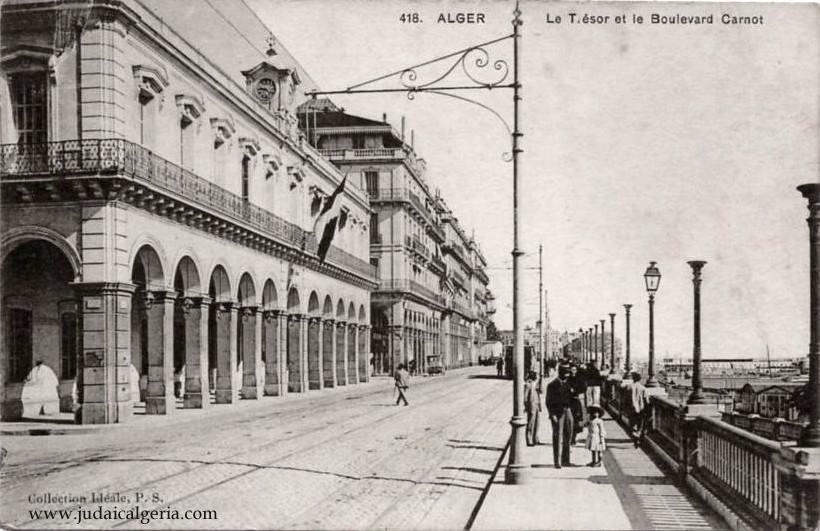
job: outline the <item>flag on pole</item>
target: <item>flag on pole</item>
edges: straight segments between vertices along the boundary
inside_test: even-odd
[[[317,253],[319,257],[320,261],[324,261],[336,231],[339,222],[341,211],[341,200],[339,196],[343,193],[346,184],[347,174],[345,175],[340,183],[325,203],[316,219],[313,232],[318,239],[318,248]]]

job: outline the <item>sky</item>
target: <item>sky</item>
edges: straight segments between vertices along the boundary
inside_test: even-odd
[[[650,260],[657,261],[662,277],[655,305],[655,348],[658,356],[690,357],[692,352],[693,288],[688,260],[705,260],[702,289],[702,340],[704,358],[765,356],[767,344],[773,357],[804,356],[808,351],[809,293],[807,208],[795,186],[820,179],[820,9],[817,5],[522,2],[522,146],[519,214],[521,230],[523,323],[534,323],[538,316],[538,246],[543,245],[544,286],[547,292],[552,329],[588,328],[616,312],[616,335],[624,335],[623,303],[633,303],[631,319],[632,356],[645,358],[648,344],[648,309],[643,274]],[[324,91],[338,89],[511,33],[512,2],[469,0],[460,1],[246,0]],[[427,162],[429,184],[439,189],[469,235],[473,231],[489,263],[490,288],[497,297],[496,325],[503,329],[512,327],[512,165],[503,159],[510,140],[502,122],[488,111],[450,98],[421,93],[412,100],[402,94],[333,96],[334,102],[352,113],[379,119],[383,112],[398,129],[402,114],[415,134],[415,149]],[[512,122],[511,90],[462,92],[483,102]],[[714,15],[713,25],[650,24],[651,14]],[[440,13],[483,12],[484,24],[437,24]],[[722,14],[764,17],[760,25],[727,25],[720,22]],[[611,17],[606,24],[570,24],[570,12]],[[490,59],[511,59],[511,40],[487,47]],[[401,22],[402,13],[419,13],[420,23]],[[499,73],[473,69],[486,82]],[[432,80],[441,70],[418,70]],[[645,17],[644,24],[635,24],[633,15]],[[622,14],[628,23],[614,22]]]

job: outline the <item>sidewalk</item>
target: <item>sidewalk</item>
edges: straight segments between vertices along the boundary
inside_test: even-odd
[[[296,402],[324,397],[343,396],[359,391],[373,391],[392,388],[393,378],[374,375],[369,382],[319,390],[312,390],[307,393],[289,393],[283,396],[264,396],[258,399],[250,400],[239,399],[235,404],[217,404],[213,402],[213,396],[209,407],[202,409],[196,408],[184,409],[182,399],[176,399],[176,409],[170,415],[145,415],[143,404],[135,404],[133,416],[125,422],[110,424],[74,424],[74,414],[62,412],[49,416],[25,418],[19,421],[0,422],[0,436],[84,435],[91,433],[110,433],[125,428],[132,429],[157,428],[167,425],[193,421],[204,418],[217,419],[225,415],[237,415],[250,414]]]
[[[608,439],[608,446],[604,456],[604,467],[586,467],[591,456],[584,446],[584,431],[570,453],[573,467],[554,468],[552,462],[552,436],[548,417],[542,415],[541,446],[525,448],[523,459],[532,466],[529,484],[521,485],[504,484],[504,467],[507,455],[501,460],[471,529],[477,530],[524,529],[727,529],[725,522],[692,494],[677,484],[674,477],[668,476],[642,449],[636,449],[624,430],[608,414],[604,416]]]

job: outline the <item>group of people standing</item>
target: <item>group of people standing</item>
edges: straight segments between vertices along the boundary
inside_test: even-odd
[[[552,428],[553,463],[556,468],[572,466],[570,456],[572,446],[576,444],[578,435],[586,428],[587,432],[585,446],[591,453],[591,460],[587,466],[600,467],[603,452],[606,448],[606,432],[603,420],[604,411],[600,402],[603,383],[610,371],[607,366],[602,373],[593,361],[583,366],[569,360],[556,365],[557,375],[551,379],[532,372],[527,374],[524,387],[524,407],[527,414],[526,440],[529,447],[540,444],[538,437],[542,394]],[[640,375],[632,372],[625,385],[631,389],[631,399],[628,405],[631,430],[636,446],[643,435],[647,397],[646,390],[640,382]]]

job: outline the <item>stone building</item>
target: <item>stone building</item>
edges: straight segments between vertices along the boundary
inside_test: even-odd
[[[391,373],[399,363],[406,362],[421,373],[442,363],[446,368],[476,364],[480,343],[486,336],[486,326],[489,322],[486,262],[474,238],[467,237],[444,200],[428,183],[426,165],[405,140],[404,119],[399,133],[384,118],[380,121],[348,114],[326,99],[319,99],[300,106],[300,122],[312,144],[362,189],[366,189],[372,211],[370,221],[370,262],[377,269],[378,285],[371,298],[373,368],[376,373]]]
[[[70,411],[76,397],[81,423],[124,422],[137,407],[149,414],[169,414],[179,407],[198,408],[290,392],[303,392],[365,381],[369,374],[370,291],[377,287],[374,267],[369,264],[370,206],[359,182],[348,182],[342,194],[338,233],[325,260],[319,260],[313,229],[315,217],[344,176],[304,139],[294,111],[314,82],[241,0],[169,2],[165,0],[112,0],[104,2],[44,3],[31,0],[4,1],[1,15],[0,144],[2,299],[0,362],[2,419],[20,418],[26,376],[38,360],[58,374],[61,409]]]

